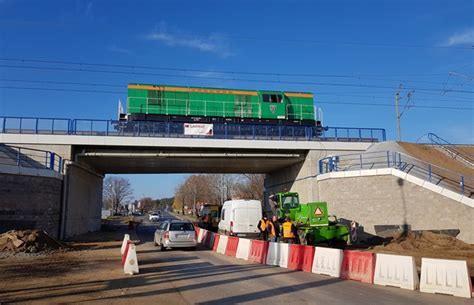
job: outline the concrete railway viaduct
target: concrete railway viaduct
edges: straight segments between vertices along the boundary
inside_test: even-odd
[[[105,174],[138,173],[265,173],[266,196],[275,191],[288,190],[300,192],[301,202],[321,200],[329,203],[330,211],[345,220],[358,222],[366,233],[375,235],[377,226],[392,225],[408,225],[413,229],[447,230],[454,229],[460,230],[459,238],[468,242],[474,242],[474,229],[472,224],[474,201],[469,194],[456,192],[440,184],[435,184],[391,166],[390,162],[383,168],[362,166],[342,172],[327,172],[327,164],[319,160],[331,160],[330,156],[339,156],[349,154],[362,154],[378,145],[371,142],[357,141],[312,141],[185,138],[135,137],[98,135],[36,134],[4,132],[0,134],[0,143],[27,149],[38,149],[54,152],[54,157],[61,157],[63,165],[60,172],[5,164],[0,165],[0,221],[4,227],[33,226],[45,229],[53,235],[64,238],[100,229],[103,178]]]

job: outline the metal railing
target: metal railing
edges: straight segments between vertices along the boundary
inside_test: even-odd
[[[465,195],[469,197],[474,197],[474,177],[469,176],[440,167],[399,152],[384,151],[374,152],[356,154],[351,154],[327,157],[319,160],[319,170],[320,174],[332,172],[383,168],[394,168],[410,174],[416,177]]]
[[[53,152],[35,149],[12,146],[8,145],[0,144],[0,165],[8,165],[29,168],[43,169],[52,170],[57,172],[62,173],[63,167],[63,161],[62,157],[58,155]]]
[[[437,145],[441,148],[445,150],[453,159],[456,159],[461,161],[472,167],[474,166],[474,157],[467,152],[463,150],[457,146],[447,141],[433,133],[428,133],[428,138],[432,143]]]
[[[194,136],[184,135],[184,123],[174,122],[163,122],[135,121],[131,122],[112,120],[78,119],[50,118],[15,117],[0,117],[0,133],[39,134],[70,135],[111,136],[156,137],[183,138],[182,137],[226,139],[271,140],[321,141],[362,142],[378,142],[387,140],[385,129],[377,128],[327,127],[323,129],[315,127],[299,126],[271,125],[223,124],[213,124],[213,136]]]

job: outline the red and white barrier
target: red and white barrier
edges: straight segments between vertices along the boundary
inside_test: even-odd
[[[304,246],[303,262],[302,269],[305,272],[312,272],[312,267],[314,259],[315,247],[311,246]]]
[[[343,251],[339,249],[326,248],[320,247],[315,247],[315,252],[312,270],[313,273],[321,274],[339,278],[340,277],[342,260],[343,258]]]
[[[129,234],[125,234],[124,237],[121,248],[121,254],[123,255],[125,252],[127,245],[128,240],[130,240],[130,236]]]
[[[215,253],[217,250],[217,248],[219,243],[220,235],[216,233],[214,233],[213,236],[212,247],[212,249]]]
[[[277,265],[281,267],[337,277],[344,279],[414,290],[420,286],[421,292],[448,294],[461,297],[471,298],[472,286],[469,275],[466,261],[434,259],[422,258],[422,265],[421,286],[417,273],[414,258],[410,256],[383,254],[376,254],[369,252],[348,250],[344,251],[337,249],[280,243],[269,242],[258,240],[241,239],[217,234],[201,229],[200,234],[202,243],[207,245],[216,252],[230,256],[243,259],[262,264]],[[131,274],[138,273],[138,264],[136,256],[135,245],[128,240],[123,259],[124,272]]]
[[[459,297],[471,298],[472,285],[469,274],[467,262],[462,260],[450,260],[440,259],[422,258],[421,269],[420,291],[427,293],[438,293],[447,294]]]
[[[136,246],[132,243],[129,243],[127,248],[128,248],[127,254],[125,260],[124,267],[124,273],[129,275],[138,274],[139,272],[138,262],[136,250]]]
[[[251,244],[251,240],[250,239],[240,238],[239,241],[236,254],[236,258],[245,259],[243,260],[248,260],[249,258]]]
[[[207,230],[201,228],[199,231],[199,233],[197,235],[197,241],[200,245],[201,244],[205,235],[207,231]]]
[[[225,255],[235,257],[236,255],[237,250],[239,242],[240,239],[237,237],[228,237],[227,246],[226,245]]]
[[[267,252],[268,248],[268,242],[259,240],[252,240],[251,245],[251,247],[249,257],[249,261],[255,262],[257,263],[264,264],[266,261]]]
[[[302,270],[303,265],[304,249],[305,245],[300,245],[292,244],[289,249],[289,253],[288,266],[287,264],[288,269],[295,270]]]
[[[290,244],[286,243],[279,243],[279,258],[278,265],[283,268],[287,268],[288,266],[289,254]]]
[[[269,242],[268,245],[268,247],[266,259],[266,264],[268,265],[275,266],[279,265],[279,243],[273,242]]]
[[[129,249],[129,245],[133,243],[132,242],[131,240],[127,240],[127,241],[124,252],[122,255],[121,262],[123,267],[125,264],[126,258],[128,254]]]
[[[352,280],[368,283],[373,283],[373,279],[375,268],[375,257],[374,253],[369,252],[344,250],[344,254],[341,271],[341,279]]]
[[[392,286],[412,290],[416,290],[419,286],[419,280],[414,257],[388,254],[382,254],[376,253],[376,263],[374,277],[374,284],[388,286]]]

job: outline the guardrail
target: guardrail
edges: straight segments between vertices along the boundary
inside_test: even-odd
[[[52,170],[57,172],[62,173],[63,165],[63,160],[61,156],[57,155],[53,152],[35,149],[12,146],[8,145],[0,144],[0,165],[6,165],[15,166],[31,168]]]
[[[217,124],[213,124],[213,136],[192,136],[184,135],[184,123],[174,122],[152,122],[142,121],[128,122],[113,120],[79,119],[22,117],[0,117],[0,133],[41,134],[68,135],[111,136],[156,137],[164,137],[177,138],[181,137],[227,139],[270,140],[330,141],[365,142],[378,142],[386,140],[386,129],[378,128],[327,127],[322,130],[315,127],[273,125]]]
[[[343,171],[371,169],[384,168],[395,168],[404,172],[415,176],[419,178],[452,190],[470,197],[474,197],[474,177],[472,177],[437,166],[399,152],[384,151],[374,152],[356,154],[351,154],[327,157],[319,160],[319,170],[320,174]]]
[[[457,159],[465,163],[470,166],[474,166],[474,158],[468,153],[463,150],[457,146],[447,141],[433,133],[428,133],[428,139],[434,144],[438,145],[448,153],[453,159]]]

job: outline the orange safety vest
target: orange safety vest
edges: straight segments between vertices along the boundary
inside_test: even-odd
[[[262,232],[265,231],[268,224],[268,220],[266,221],[263,219],[261,219],[260,222],[260,228]]]
[[[283,237],[286,238],[295,238],[295,236],[292,230],[292,223],[287,221],[288,222],[283,223],[282,227],[283,229]]]
[[[276,236],[275,228],[274,224],[270,221],[268,222],[268,226],[270,229],[270,233],[272,236]]]

